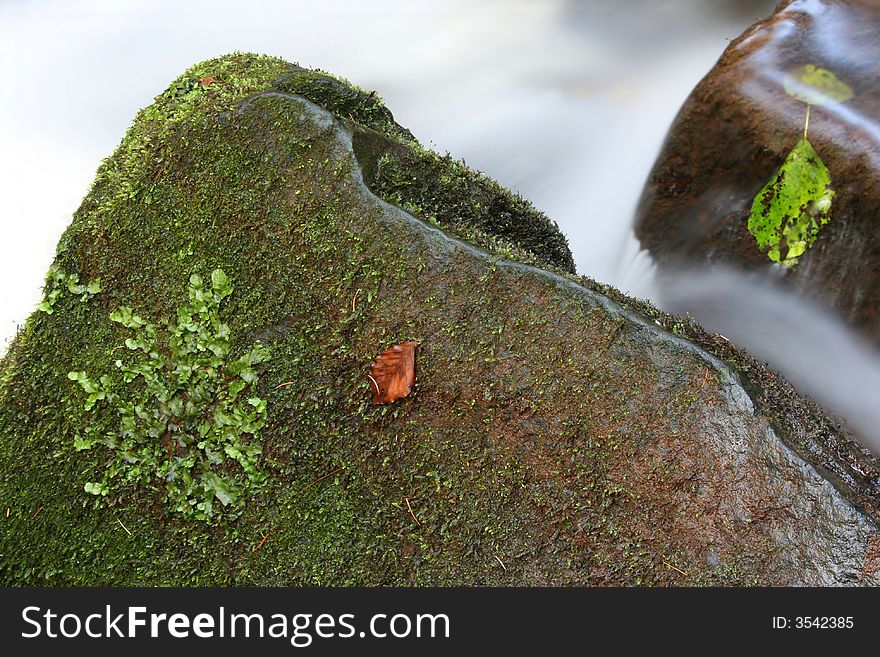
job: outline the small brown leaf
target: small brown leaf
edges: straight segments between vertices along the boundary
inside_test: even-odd
[[[373,405],[387,404],[409,395],[415,382],[415,350],[417,345],[416,341],[409,341],[394,346],[385,351],[377,357],[373,365],[370,377],[373,394]]]
[[[205,88],[216,82],[215,81],[215,78],[208,76],[200,78],[199,82],[202,88]]]

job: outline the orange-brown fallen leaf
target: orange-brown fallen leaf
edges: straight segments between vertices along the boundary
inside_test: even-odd
[[[417,342],[409,341],[394,346],[385,351],[376,358],[369,376],[373,393],[373,404],[377,405],[391,403],[406,396],[410,393],[415,382],[415,353]]]
[[[199,82],[202,88],[205,88],[209,86],[215,82],[215,78],[208,76],[200,78]]]

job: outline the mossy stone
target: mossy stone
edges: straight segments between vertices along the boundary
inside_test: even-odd
[[[461,164],[417,149],[372,96],[276,59],[238,53],[196,65],[140,113],[116,152],[107,160],[61,241],[54,266],[84,283],[101,277],[99,294],[58,294],[52,311],[32,314],[0,366],[0,583],[20,585],[197,585],[826,584],[876,580],[865,569],[864,551],[876,529],[864,491],[848,469],[819,450],[814,455],[861,511],[781,441],[807,455],[819,436],[835,436],[835,446],[850,444],[820,413],[744,355],[679,321],[593,282],[535,267],[530,261],[565,270],[563,242],[538,212]],[[100,500],[83,489],[105,469],[110,452],[75,450],[74,437],[84,426],[119,427],[118,411],[99,401],[90,413],[68,371],[109,372],[128,331],[108,317],[123,305],[154,321],[172,316],[186,302],[189,276],[222,269],[234,290],[220,309],[236,355],[258,342],[272,351],[260,368],[255,395],[267,401],[260,468],[269,475],[266,485],[245,497],[240,515],[209,522],[183,519],[165,507],[158,483],[116,487]],[[414,392],[391,406],[373,407],[367,373],[376,354],[407,339],[419,342]],[[363,130],[374,136],[374,170],[352,149]],[[381,198],[383,188],[403,205],[422,206],[422,219]],[[440,229],[448,219],[482,249]],[[410,165],[419,184],[400,183]],[[392,187],[382,183],[384,166],[394,171]],[[371,170],[378,196],[363,182]]]

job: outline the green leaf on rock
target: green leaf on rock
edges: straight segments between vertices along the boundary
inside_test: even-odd
[[[108,492],[107,486],[100,482],[86,482],[84,486],[84,491],[93,495],[102,496],[106,496]]]
[[[218,268],[213,271],[211,275],[212,287],[214,291],[220,299],[223,299],[231,294],[232,288],[228,278],[223,270]]]
[[[100,280],[102,279],[98,278],[89,282],[86,287],[86,295],[96,295],[102,291],[101,284]]]
[[[845,102],[853,97],[853,91],[848,85],[840,81],[831,71],[818,67],[813,64],[808,64],[790,71],[784,82],[784,90],[791,96],[805,103],[818,106]]]
[[[753,202],[747,228],[757,240],[760,249],[767,252],[769,258],[788,267],[795,265],[798,259],[815,241],[822,226],[830,222],[830,212],[834,191],[829,188],[830,176],[829,171],[808,140],[803,138],[797,144],[773,178],[760,190]]]
[[[230,479],[222,477],[213,472],[209,471],[204,474],[203,478],[204,484],[206,489],[213,492],[221,503],[225,506],[232,504],[236,501],[239,493],[238,489]]]

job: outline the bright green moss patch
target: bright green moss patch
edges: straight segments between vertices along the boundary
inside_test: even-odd
[[[266,401],[243,394],[259,380],[254,368],[268,359],[268,352],[258,344],[237,359],[230,357],[230,327],[219,318],[219,305],[233,290],[223,270],[215,269],[208,287],[197,273],[190,278],[189,305],[178,309],[176,317],[160,329],[123,306],[109,315],[111,320],[133,331],[124,346],[141,358],[129,364],[120,359],[114,361],[121,378],[106,374],[91,376],[86,371],[73,371],[68,374],[88,395],[83,409],[91,412],[97,404],[107,404],[119,413],[119,426],[108,433],[89,425],[73,440],[77,450],[91,449],[99,444],[113,453],[100,481],[85,482],[84,491],[103,498],[112,492],[117,498],[119,485],[147,486],[159,483],[164,490],[168,511],[196,520],[212,520],[224,507],[237,509],[245,492],[262,487],[268,475],[257,467],[261,448],[257,435],[266,418]]]
[[[247,54],[240,54],[206,61],[191,68],[171,84],[168,89],[158,96],[153,104],[139,112],[133,128],[126,135],[116,152],[104,161],[97,173],[90,200],[101,208],[104,214],[112,215],[116,208],[126,202],[135,200],[146,206],[161,202],[162,198],[150,193],[149,181],[174,165],[188,144],[174,135],[185,125],[203,122],[221,112],[228,111],[245,96],[267,89],[273,80],[290,66],[281,59]]]
[[[79,283],[79,274],[67,274],[53,263],[47,275],[44,299],[39,303],[37,309],[51,315],[54,311],[54,306],[60,295],[66,292],[80,297],[81,302],[85,302],[101,291],[100,277],[85,284]]]

